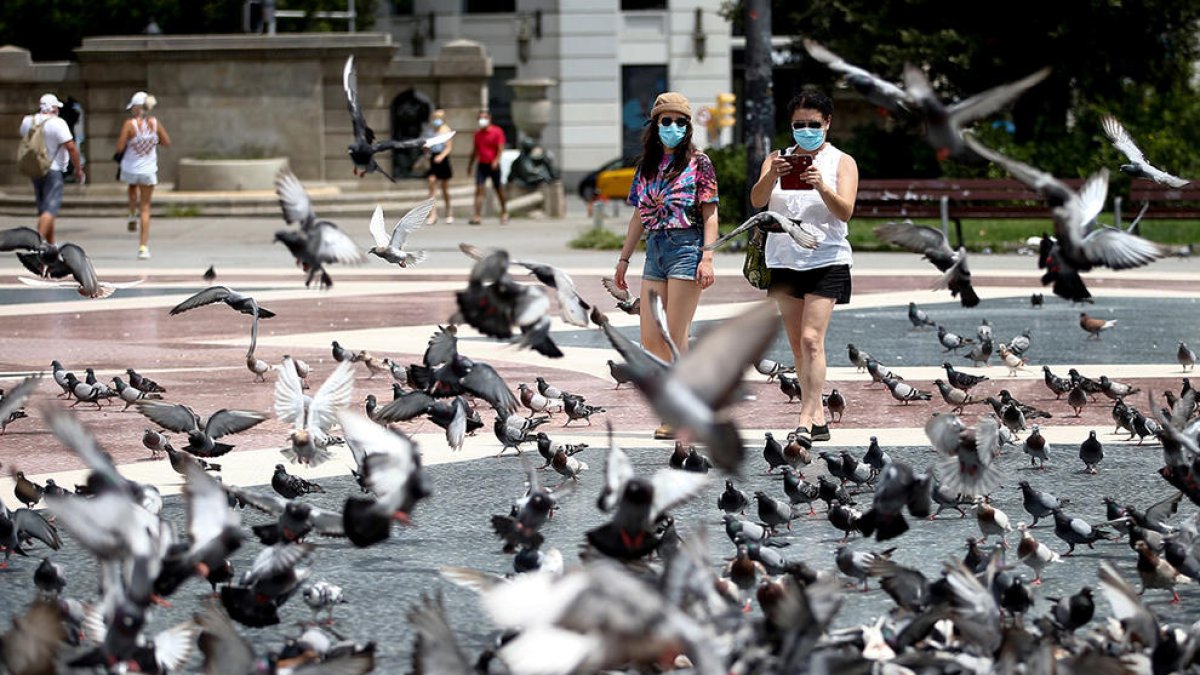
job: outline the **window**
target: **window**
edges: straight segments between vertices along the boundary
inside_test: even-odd
[[[392,15],[397,16],[411,16],[414,12],[414,0],[391,0]]]
[[[493,13],[514,13],[516,10],[516,0],[463,0],[462,8],[463,13],[468,14]]]
[[[493,123],[501,127],[506,135],[506,147],[515,148],[517,141],[517,132],[512,117],[511,108],[514,95],[507,82],[516,78],[517,74],[516,67],[506,67],[493,67],[493,74],[488,81],[488,107],[491,114]]]
[[[621,11],[662,10],[667,9],[667,0],[621,0]]]
[[[622,154],[626,157],[637,157],[642,153],[641,137],[654,102],[658,94],[667,91],[667,67],[663,65],[631,65],[622,67]]]

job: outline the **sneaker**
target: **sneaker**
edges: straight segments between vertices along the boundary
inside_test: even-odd
[[[448,224],[453,224],[455,219],[451,216],[447,216],[445,219],[445,223]]]
[[[500,224],[503,225],[507,225],[509,222],[509,218],[507,212],[501,214],[500,219]]]
[[[813,425],[811,437],[813,441],[829,441],[831,438],[830,430],[827,424],[823,425]]]
[[[654,431],[654,438],[658,440],[669,440],[675,438],[675,433],[672,427],[666,424],[663,424]]]
[[[138,224],[138,215],[135,213],[130,213],[127,219],[127,230],[130,232],[136,232]]]
[[[148,246],[139,246],[137,255],[137,259],[142,260],[146,260],[151,257],[150,252]]]

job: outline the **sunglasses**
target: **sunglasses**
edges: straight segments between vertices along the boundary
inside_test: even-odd
[[[821,121],[793,121],[791,124],[792,129],[797,130],[808,128],[809,129],[821,129],[825,123]]]
[[[663,127],[667,127],[673,124],[679,127],[687,127],[690,123],[688,119],[684,117],[678,117],[674,118],[665,116],[660,118],[659,125]]]

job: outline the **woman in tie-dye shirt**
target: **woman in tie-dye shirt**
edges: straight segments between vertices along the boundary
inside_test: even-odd
[[[701,247],[714,241],[718,234],[717,206],[718,196],[716,176],[711,160],[692,145],[691,105],[680,93],[668,92],[658,96],[651,114],[651,123],[643,135],[643,150],[629,195],[629,203],[635,207],[615,271],[615,285],[627,289],[626,274],[631,256],[644,233],[646,238],[646,259],[643,269],[640,295],[643,307],[649,307],[649,292],[656,292],[663,301],[670,337],[682,354],[687,350],[689,329],[702,291],[714,283],[712,251],[703,251]],[[668,362],[671,357],[669,348],[660,336],[650,312],[641,312],[641,343],[646,350]],[[674,432],[665,425],[656,430],[655,438],[671,438]]]

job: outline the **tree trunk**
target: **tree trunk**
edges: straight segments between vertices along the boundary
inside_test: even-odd
[[[747,149],[746,198],[747,217],[756,210],[751,206],[748,196],[750,189],[757,180],[764,158],[769,154],[775,116],[772,79],[771,38],[771,0],[745,0],[745,33],[746,37],[745,58],[745,85],[742,109],[744,116],[744,141]]]

